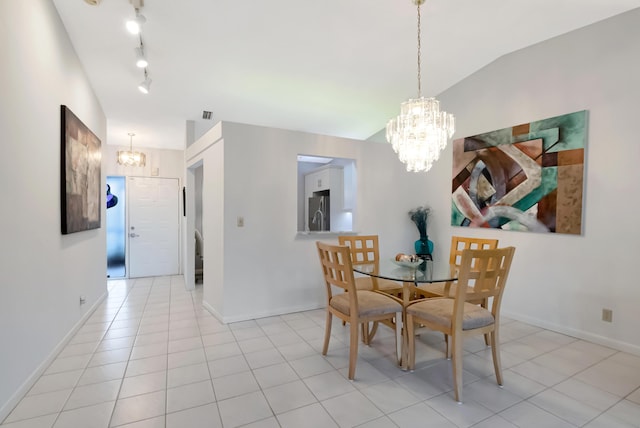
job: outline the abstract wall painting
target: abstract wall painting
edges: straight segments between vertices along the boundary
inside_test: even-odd
[[[451,224],[455,226],[492,228],[545,233],[582,234],[582,217],[585,149],[587,124],[587,111],[585,110],[459,139],[453,142],[453,167]]]
[[[68,107],[61,105],[61,228],[62,234],[67,234],[99,228],[101,224],[101,198],[104,188],[101,184],[101,142],[94,133],[82,123]]]

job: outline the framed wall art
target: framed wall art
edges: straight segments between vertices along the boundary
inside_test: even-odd
[[[101,224],[101,196],[104,190],[101,184],[101,142],[93,132],[83,124],[67,106],[61,105],[61,234],[66,234],[99,228]]]
[[[455,226],[493,228],[534,232],[576,234],[582,234],[582,220],[585,149],[587,126],[587,111],[585,110],[455,140],[453,146],[452,211],[451,224]]]

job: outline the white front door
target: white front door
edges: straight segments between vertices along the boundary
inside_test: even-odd
[[[129,177],[129,227],[128,231],[129,253],[129,277],[140,277],[170,275],[179,274],[179,186],[178,179],[174,179],[150,177]]]

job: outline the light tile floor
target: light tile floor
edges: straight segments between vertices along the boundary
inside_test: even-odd
[[[109,295],[0,426],[4,428],[94,428],[109,427],[150,428],[250,427],[254,428],[401,427],[453,427],[500,428],[580,427],[601,428],[640,427],[640,357],[635,356],[511,320],[503,320],[501,331],[505,387],[496,386],[490,353],[481,339],[465,342],[463,405],[452,400],[451,363],[444,359],[442,335],[423,334],[417,344],[417,364],[415,372],[402,372],[394,362],[394,332],[381,327],[370,347],[360,345],[355,382],[347,380],[348,352],[348,328],[335,320],[328,356],[321,355],[325,318],[323,309],[223,325],[202,308],[202,288],[187,293],[181,277],[159,277],[142,279],[109,281]]]

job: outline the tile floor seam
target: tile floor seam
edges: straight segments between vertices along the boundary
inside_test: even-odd
[[[111,413],[109,418],[108,427],[111,427],[114,415],[118,406],[118,402],[122,391],[122,387],[124,383],[131,358],[135,344],[135,340],[130,350],[129,357],[126,362],[122,378],[120,380],[120,384],[113,408],[112,407]],[[130,295],[131,291],[135,286],[135,281],[133,285],[123,300],[114,318],[119,314],[126,301]],[[144,314],[144,308],[148,305],[149,296],[153,287],[153,281],[152,284],[147,295],[146,294],[145,304],[143,308],[142,314]],[[135,338],[138,337],[143,316],[142,316],[140,321],[137,325]],[[165,393],[165,416],[166,414],[166,391]],[[166,378],[165,380],[165,392],[166,390]],[[168,353],[167,358],[168,360]]]
[[[262,366],[258,364],[252,367],[248,359],[250,347],[245,351],[240,346],[238,356],[242,356],[244,362],[247,369],[240,372],[250,372],[253,380],[257,385],[260,396],[268,408],[271,415],[246,424],[251,425],[259,421],[273,420],[280,426],[279,415],[275,413],[275,409],[267,398],[267,390],[292,383],[299,382],[313,399],[314,403],[291,408],[280,414],[299,410],[311,405],[319,404],[329,419],[338,425],[338,420],[313,392],[305,380],[311,377],[329,373],[335,373],[336,378],[346,379],[345,357],[348,359],[348,348],[345,344],[345,339],[348,340],[348,333],[345,334],[344,329],[334,328],[331,333],[333,348],[330,356],[322,356],[318,347],[322,347],[323,334],[316,331],[317,327],[324,329],[324,309],[317,309],[289,314],[275,315],[271,317],[266,317],[264,324],[255,319],[242,322],[239,328],[223,328],[219,321],[209,313],[196,306],[197,301],[202,298],[202,290],[190,291],[184,290],[181,278],[165,277],[158,277],[150,280],[140,281],[134,280],[125,282],[126,294],[116,292],[116,285],[108,287],[109,293],[101,305],[95,308],[93,312],[78,330],[77,335],[87,325],[103,323],[102,320],[111,320],[104,323],[107,327],[88,327],[92,330],[97,329],[100,333],[92,352],[77,355],[86,355],[89,359],[74,382],[59,412],[43,415],[53,417],[53,424],[57,423],[64,412],[73,412],[96,404],[83,405],[74,409],[64,410],[74,393],[80,386],[80,381],[89,369],[103,367],[117,363],[109,362],[90,367],[91,360],[102,352],[115,351],[122,349],[129,349],[122,352],[127,354],[128,358],[124,362],[124,369],[121,375],[115,380],[119,380],[118,391],[109,418],[109,426],[113,421],[117,404],[120,399],[135,397],[119,397],[125,385],[125,379],[158,372],[157,370],[141,373],[135,373],[135,376],[127,376],[130,365],[133,361],[131,358],[138,339],[144,334],[142,330],[145,318],[149,319],[158,316],[167,316],[162,333],[167,341],[167,350],[162,354],[165,366],[164,371],[164,389],[161,395],[164,407],[164,414],[138,420],[137,422],[145,421],[157,418],[162,425],[166,428],[169,422],[168,415],[214,404],[218,413],[219,421],[223,426],[220,403],[215,393],[214,382],[213,362],[219,359],[209,361],[207,354],[202,362],[176,366],[175,369],[205,364],[207,378],[200,380],[191,380],[199,377],[198,373],[188,375],[193,377],[188,383],[179,385],[174,388],[192,385],[199,382],[207,382],[213,393],[213,402],[206,404],[195,404],[196,400],[192,401],[186,400],[187,407],[168,413],[169,373],[169,356],[181,351],[181,346],[190,347],[189,338],[196,342],[195,335],[199,335],[199,342],[204,353],[205,345],[203,336],[225,331],[230,332],[234,339],[233,343],[238,347],[239,338],[245,337],[239,331],[245,328],[256,327],[261,334],[254,339],[266,340],[271,346],[275,355],[280,356],[280,361]],[[604,363],[603,371],[612,370],[610,366],[606,366],[607,362],[616,366],[636,368],[636,360],[629,359],[624,352],[613,350],[610,354],[605,350],[594,349],[598,359],[587,365],[582,364],[583,360],[573,367],[579,369],[570,375],[565,374],[571,370],[571,366],[565,366],[562,360],[557,360],[563,368],[562,372],[555,372],[564,379],[558,381],[552,376],[548,385],[542,385],[542,389],[532,394],[523,389],[526,398],[521,396],[520,392],[516,393],[508,391],[518,401],[496,412],[481,402],[473,400],[476,406],[489,412],[490,416],[474,422],[472,426],[478,425],[493,417],[499,417],[514,406],[524,403],[563,421],[573,425],[569,420],[536,404],[533,399],[541,394],[548,392],[558,393],[573,400],[581,401],[569,395],[570,389],[566,389],[567,393],[555,388],[560,384],[571,379],[582,382],[597,391],[607,392],[597,386],[600,382],[597,371],[592,378],[594,382],[588,382],[575,378],[580,374]],[[503,325],[512,325],[511,334],[502,336],[502,338],[511,337],[508,341],[501,341],[501,345],[518,342],[525,346],[537,343],[549,349],[540,354],[527,354],[520,352],[523,356],[516,355],[512,356],[517,363],[507,368],[511,369],[528,362],[544,369],[554,371],[554,360],[548,359],[541,362],[533,361],[537,358],[547,356],[564,359],[563,355],[569,355],[576,350],[589,349],[585,344],[591,343],[579,339],[557,333],[546,334],[550,331],[513,320],[509,320]],[[327,397],[324,401],[332,400],[337,397],[354,392],[358,392],[360,397],[364,397],[381,415],[366,422],[357,422],[361,425],[367,425],[374,420],[382,418],[396,425],[389,415],[407,409],[413,405],[409,404],[400,408],[387,413],[365,394],[366,390],[382,382],[397,380],[408,373],[397,374],[385,366],[384,361],[388,359],[388,355],[384,351],[384,346],[371,346],[365,347],[359,343],[359,353],[358,357],[359,365],[364,363],[382,374],[383,380],[376,375],[363,379],[366,383],[355,385],[353,390],[333,397]],[[626,399],[640,389],[640,385],[635,385],[627,381],[620,384],[623,388],[618,391],[625,391],[630,387],[634,387],[623,397],[610,393],[617,398],[615,402],[609,404],[603,410],[587,405],[590,409],[595,410],[597,414],[582,425],[588,424],[605,415],[620,421],[614,414],[612,410],[624,402],[629,405],[634,412],[640,408],[640,403]],[[478,344],[471,342],[465,352],[465,356],[476,356],[482,360],[473,360],[470,372],[475,379],[464,386],[479,382],[489,381],[494,374],[484,370],[486,348],[478,349]],[[288,370],[293,374],[292,378],[286,382],[270,385],[269,376],[263,386],[258,380],[258,374],[260,369],[268,369],[275,365],[283,365],[284,374]],[[121,328],[132,328],[127,325],[135,326],[135,334],[131,336],[122,336],[122,338],[132,337],[132,342],[130,346],[112,349],[102,349],[107,340],[116,340],[120,337],[109,339],[108,332],[117,330]],[[452,387],[448,390],[417,402],[425,404],[439,415],[454,424],[453,419],[448,418],[440,411],[430,405],[429,401],[439,397],[447,398],[451,393]],[[538,388],[533,385],[539,384],[531,372],[526,375],[514,371],[525,383],[530,391]],[[286,337],[276,338],[280,333],[277,326],[270,330],[267,326],[282,323],[282,333],[287,333],[295,334],[296,342],[288,343],[291,338]],[[442,359],[430,355],[420,370],[426,370],[442,362]],[[321,360],[316,360],[313,366],[304,367],[306,363],[300,364],[293,363],[313,356],[320,356]],[[73,336],[55,357],[60,359],[63,352],[71,352]],[[431,382],[437,382],[437,388],[441,387],[442,377],[438,376],[432,378],[429,376],[420,381]],[[169,352],[169,343],[172,335],[176,337],[171,341],[179,343],[173,352]],[[438,345],[436,341],[426,340],[425,344],[431,349]],[[81,385],[85,386],[113,381],[101,379],[101,381]],[[194,329],[193,333],[178,330],[190,328],[191,323]],[[108,343],[117,346],[127,342],[127,340]],[[120,426],[135,422],[127,420],[126,422],[117,421]],[[413,390],[399,384],[408,393],[413,394]],[[306,370],[311,370],[313,374],[302,377]],[[22,420],[38,419],[42,416],[33,416]],[[308,355],[305,346],[309,347],[314,352]],[[541,336],[527,341],[526,338],[534,335]],[[58,373],[71,373],[76,369],[70,369]],[[29,407],[24,407],[25,415],[29,415]],[[571,411],[578,411],[581,407],[565,409]],[[51,383],[58,382],[57,378],[49,378]],[[34,389],[34,383],[23,399]],[[118,308],[114,312],[107,303]],[[75,346],[74,352],[83,348],[82,346]],[[566,347],[568,352],[556,352]],[[101,358],[110,361],[105,353]],[[108,302],[112,290],[114,298]],[[388,340],[386,336],[376,336],[381,339]],[[54,389],[52,392],[60,391],[68,388]],[[109,403],[108,399],[97,404]],[[319,373],[314,373],[318,368],[322,368]],[[147,363],[140,363],[141,367],[145,367]],[[112,335],[127,332],[123,330]],[[331,368],[327,372],[325,365]],[[299,367],[300,373],[293,367]],[[80,342],[76,345],[80,345],[87,342]],[[335,406],[329,406],[335,411]],[[83,340],[90,338],[83,336]],[[64,378],[59,380],[64,383]],[[294,345],[300,345],[299,349]],[[245,394],[239,394],[236,398]],[[523,332],[528,334],[519,335]],[[590,415],[591,411],[585,414]],[[32,394],[36,396],[41,394]]]
[[[584,426],[584,424],[579,426],[575,424],[563,417],[554,413],[553,412],[542,407],[533,401],[531,401],[531,398],[535,397],[548,390],[552,389],[552,387],[549,387],[542,391],[530,397],[526,400],[525,401],[529,404],[536,407],[542,411],[551,415],[567,423],[572,426],[577,427]]]

